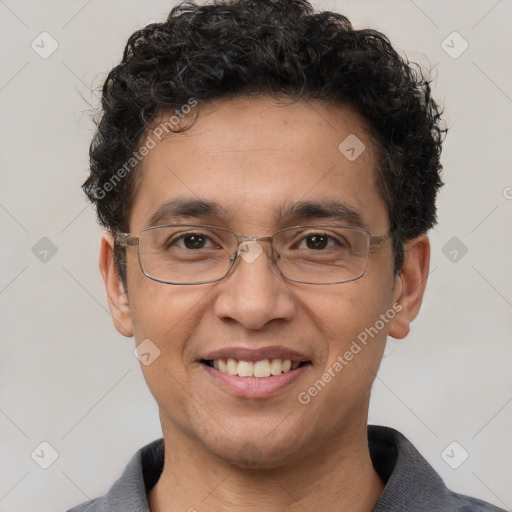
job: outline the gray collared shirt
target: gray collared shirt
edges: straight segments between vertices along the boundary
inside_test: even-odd
[[[397,431],[387,427],[377,426],[368,426],[368,433],[370,453],[375,470],[386,484],[383,492],[373,512],[505,512],[504,510],[477,499],[455,493],[449,490],[434,470],[407,439]],[[122,475],[112,486],[106,495],[73,508],[67,512],[150,512],[147,499],[147,492],[156,484],[163,470],[164,458],[164,440],[160,439],[145,446],[134,455],[126,467]]]

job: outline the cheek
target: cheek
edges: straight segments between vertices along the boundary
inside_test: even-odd
[[[130,311],[134,334],[137,345],[148,340],[157,347],[159,367],[163,362],[178,371],[178,363],[182,363],[182,356],[184,341],[197,313],[196,310],[201,307],[201,295],[197,289],[187,288],[182,287],[178,288],[172,285],[157,282],[146,277],[140,269],[138,260],[136,256],[127,260],[127,273]],[[149,373],[149,367],[143,366],[143,370]]]
[[[391,313],[383,321],[381,317],[389,311],[391,294],[384,294],[366,286],[364,281],[343,284],[338,290],[332,289],[318,300],[315,312],[317,327],[321,332],[324,356],[317,366],[314,376],[306,384],[297,398],[301,404],[310,407],[311,416],[323,418],[323,428],[328,430],[339,428],[339,421],[346,421],[367,399],[380,364],[391,319]],[[327,418],[325,414],[326,410],[331,411]]]
[[[158,404],[163,405],[166,411],[173,411],[174,420],[185,427],[185,412],[189,406],[185,390],[189,389],[190,368],[193,362],[188,342],[195,332],[200,318],[204,315],[205,299],[208,295],[204,290],[188,288],[173,289],[171,285],[167,285],[149,280],[143,276],[146,281],[139,281],[137,288],[134,282],[131,309],[134,333],[137,345],[148,347],[150,355],[150,364],[146,364],[144,358],[139,355],[143,375],[148,387]]]
[[[377,372],[382,356],[390,324],[395,315],[392,305],[392,275],[388,278],[372,279],[366,279],[344,284],[337,289],[333,288],[324,293],[318,301],[315,310],[316,324],[321,332],[326,356],[321,365],[324,371],[344,375],[345,384],[349,381],[353,386],[358,380],[365,381]]]
[[[198,302],[197,291],[188,289],[190,293],[183,287],[178,288],[172,285],[160,283],[150,279],[144,275],[141,269],[136,252],[127,259],[127,277],[130,307],[130,311],[134,327],[135,338],[138,343],[147,338],[158,344],[166,343],[169,338],[175,336],[174,329],[179,326],[180,320],[186,320],[187,311],[192,311],[194,306]]]
[[[337,289],[333,287],[317,297],[316,302],[312,298],[304,303],[316,304],[314,313],[318,326],[322,331],[330,346],[342,350],[349,341],[357,338],[360,333],[373,326],[379,319],[381,314],[385,314],[392,305],[392,287],[390,282],[375,282],[368,279],[340,285]],[[385,335],[389,321],[383,327],[379,322],[378,329]]]
[[[208,291],[198,287],[176,288],[171,285],[156,282],[144,277],[144,281],[140,281],[137,286],[132,287],[133,293],[130,302],[130,307],[134,329],[135,338],[137,342],[149,338],[160,347],[163,356],[170,352],[174,354],[183,351],[186,339],[190,336],[200,317],[204,313]]]

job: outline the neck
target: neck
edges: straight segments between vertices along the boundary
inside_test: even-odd
[[[148,496],[150,512],[191,511],[225,512],[234,510],[248,512],[264,510],[270,512],[302,512],[306,510],[369,512],[373,510],[385,486],[374,470],[369,454],[366,419],[357,431],[352,430],[348,433],[338,433],[328,442],[324,441],[318,450],[283,466],[268,468],[252,468],[240,467],[219,458],[207,451],[195,440],[177,431],[164,430],[165,448],[165,462],[163,472],[159,480]]]

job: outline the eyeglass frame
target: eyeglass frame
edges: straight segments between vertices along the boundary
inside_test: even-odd
[[[114,234],[114,242],[121,247],[137,247],[137,251],[139,266],[144,275],[151,280],[164,284],[179,285],[191,285],[206,284],[220,281],[226,277],[231,272],[239,258],[241,245],[245,242],[271,241],[271,250],[269,256],[278,269],[282,277],[287,280],[305,284],[322,285],[341,284],[358,280],[362,278],[366,272],[368,266],[371,247],[376,246],[380,247],[382,243],[393,236],[393,230],[381,235],[374,235],[364,228],[360,227],[329,224],[297,225],[281,229],[269,236],[263,237],[252,237],[240,234],[223,227],[204,224],[178,224],[168,224],[148,227],[142,230],[136,235],[120,232]],[[224,231],[235,236],[238,244],[233,254],[230,256],[231,264],[225,274],[219,278],[204,281],[192,282],[175,282],[163,280],[149,275],[144,268],[141,259],[139,247],[140,235],[144,232],[169,227],[186,227],[209,228]],[[287,277],[283,272],[275,258],[273,248],[273,241],[274,237],[282,232],[294,229],[303,228],[337,228],[348,229],[363,232],[368,236],[369,241],[365,267],[361,274],[354,278],[337,282],[312,282],[299,280]]]

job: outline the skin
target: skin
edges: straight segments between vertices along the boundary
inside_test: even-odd
[[[158,404],[166,451],[163,475],[147,497],[152,512],[189,510],[208,511],[332,511],[337,510],[372,511],[385,485],[371,466],[366,433],[370,390],[380,363],[387,337],[404,338],[420,307],[428,273],[430,247],[426,234],[407,243],[404,266],[399,276],[393,275],[393,257],[390,239],[371,251],[368,267],[361,280],[335,285],[300,284],[285,280],[265,253],[250,264],[241,260],[226,278],[216,283],[188,286],[167,285],[150,280],[140,270],[135,246],[127,249],[127,294],[113,263],[112,236],[107,231],[102,238],[100,264],[114,323],[122,334],[135,337],[137,344],[149,338],[162,352],[150,366],[140,365],[147,383]],[[165,201],[179,197],[215,201],[231,210],[229,218],[185,218],[175,222],[213,223],[247,235],[265,237],[292,223],[287,218],[276,224],[272,212],[288,201],[337,199],[361,213],[369,233],[380,235],[389,232],[388,212],[375,184],[375,153],[362,119],[347,106],[312,102],[281,106],[269,97],[220,101],[201,106],[199,117],[187,132],[169,135],[146,156],[139,169],[137,194],[129,219],[130,232],[136,234],[146,227],[150,216]],[[307,354],[312,363],[298,380],[277,395],[263,399],[236,398],[215,384],[197,358],[212,350],[236,346],[259,348],[278,344]],[[361,333],[397,302],[402,309],[306,406],[297,401],[297,395],[312,386]],[[337,148],[349,134],[355,134],[367,147],[360,157],[351,163]]]

